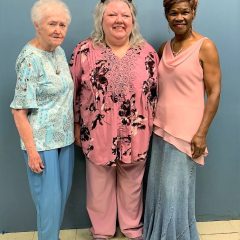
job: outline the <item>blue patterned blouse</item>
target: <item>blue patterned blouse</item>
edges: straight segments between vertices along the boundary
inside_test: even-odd
[[[61,47],[57,47],[53,52],[49,52],[36,48],[29,44],[27,44],[22,50],[18,57],[16,64],[17,81],[15,91],[15,95],[10,107],[13,109],[28,109],[28,118],[33,131],[34,140],[38,151],[43,151],[63,147],[72,144],[74,140],[73,125],[73,82],[70,73],[65,54]],[[25,147],[21,140],[21,146],[24,151]]]

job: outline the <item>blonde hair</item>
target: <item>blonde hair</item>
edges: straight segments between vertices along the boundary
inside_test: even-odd
[[[114,0],[107,0],[103,2],[99,2],[96,6],[95,11],[93,16],[94,24],[94,29],[91,36],[93,41],[94,45],[97,45],[106,44],[104,37],[104,33],[102,25],[103,16],[106,8],[107,4]],[[130,37],[130,42],[131,46],[137,46],[144,42],[144,40],[141,34],[140,35],[138,24],[136,18],[136,8],[133,3],[128,1],[129,0],[120,0],[126,3],[129,7],[132,15],[133,21],[133,26],[132,31]]]
[[[69,9],[65,3],[63,1],[59,0],[39,0],[35,2],[36,3],[32,6],[31,13],[31,17],[33,24],[36,23],[40,23],[43,18],[46,11],[50,9],[53,10],[56,6],[60,8],[66,13],[67,19],[67,24],[70,24],[71,20],[71,14]]]

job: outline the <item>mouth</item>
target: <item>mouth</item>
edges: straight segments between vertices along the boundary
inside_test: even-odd
[[[182,27],[186,25],[185,23],[174,23],[174,27]]]
[[[181,30],[185,28],[186,26],[186,24],[175,24],[173,25],[175,29]]]
[[[118,25],[117,26],[113,26],[113,29],[116,30],[124,30],[125,29],[124,26]]]
[[[52,38],[56,40],[62,40],[63,38],[59,36],[53,36]]]

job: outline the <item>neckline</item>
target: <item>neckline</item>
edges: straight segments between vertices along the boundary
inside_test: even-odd
[[[52,51],[48,51],[38,48],[33,45],[29,43],[27,43],[27,46],[43,54],[51,64],[56,75],[59,76],[61,72],[60,68],[58,64],[57,54],[56,51],[58,47],[56,48]]]
[[[56,51],[58,47],[56,47],[53,51],[49,51],[38,48],[30,43],[29,41],[27,44],[27,46],[28,46],[38,51],[39,52],[43,53],[47,55],[52,56],[56,54]]]
[[[114,56],[114,58],[120,61],[128,56],[129,56],[129,55],[131,52],[133,48],[133,47],[130,46],[122,57],[117,56],[112,49],[112,48],[107,45],[106,44],[106,48],[109,53],[113,56]]]
[[[174,52],[172,48],[172,40],[169,41],[169,45],[170,51],[174,59],[175,58],[176,58],[180,56],[184,53],[188,51],[193,46],[201,40],[205,39],[207,37],[201,37],[201,38],[197,40],[190,45],[186,48],[182,48],[177,52],[178,53],[174,55]]]
[[[184,49],[183,47],[179,48],[181,49],[175,52],[173,49],[174,49],[173,39],[171,42],[170,40],[170,46],[173,56],[175,57],[181,53]]]

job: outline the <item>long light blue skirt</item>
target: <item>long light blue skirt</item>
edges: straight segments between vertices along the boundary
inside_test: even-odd
[[[196,164],[185,154],[176,149],[173,145],[169,144],[160,137],[154,134],[152,144],[152,148],[147,188],[144,222],[144,240],[199,240],[199,237],[196,226],[195,211],[195,188],[196,168]]]

